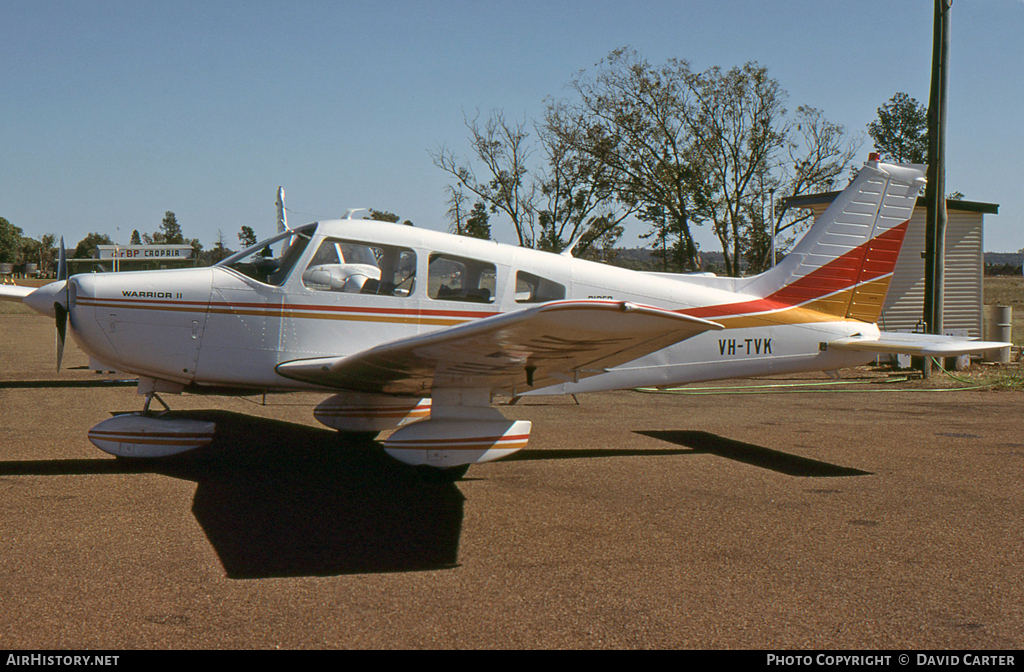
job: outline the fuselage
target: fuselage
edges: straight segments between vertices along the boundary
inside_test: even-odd
[[[818,349],[820,343],[857,334],[878,333],[873,324],[820,312],[811,306],[779,305],[743,290],[752,284],[731,279],[642,273],[550,253],[369,220],[333,220],[303,227],[277,242],[290,249],[276,257],[260,257],[254,248],[209,268],[73,276],[71,284],[71,331],[80,347],[106,367],[180,385],[282,390],[309,388],[307,384],[280,376],[274,368],[285,361],[356,354],[376,345],[547,302],[564,300],[625,301],[682,312],[721,323],[726,329],[704,333],[593,377],[535,391],[540,394],[592,391],[847,367],[871,359],[863,354]]]

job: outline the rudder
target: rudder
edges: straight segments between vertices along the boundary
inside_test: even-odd
[[[750,279],[743,291],[770,299],[772,303],[793,306],[801,305],[836,317],[875,322],[878,318],[918,194],[925,183],[925,166],[880,163],[873,154],[855,179],[831,204],[789,254],[773,269]]]

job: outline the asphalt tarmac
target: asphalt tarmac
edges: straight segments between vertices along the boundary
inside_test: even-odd
[[[529,447],[506,461],[474,466],[458,484],[430,484],[368,442],[348,441],[314,421],[311,410],[323,394],[238,398],[184,396],[166,398],[177,414],[217,420],[218,437],[208,449],[165,461],[135,462],[114,459],[90,445],[86,431],[115,412],[140,410],[141,396],[85,369],[86,357],[71,345],[61,375],[54,374],[53,324],[41,316],[0,314],[0,648],[501,648],[1016,649],[1024,643],[1024,392],[990,390],[928,391],[885,384],[852,371],[848,385],[828,386],[826,375],[752,382],[777,385],[814,382],[813,388],[755,388],[690,395],[620,392],[522,401],[502,412],[535,423]]]

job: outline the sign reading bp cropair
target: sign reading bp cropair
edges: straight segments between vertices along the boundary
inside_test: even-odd
[[[193,249],[190,245],[155,245],[99,245],[96,249],[100,260],[122,259],[135,260],[187,260],[192,257]]]

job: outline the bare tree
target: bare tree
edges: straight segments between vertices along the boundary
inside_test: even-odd
[[[482,127],[478,116],[465,122],[470,132],[470,144],[477,159],[483,166],[483,178],[479,177],[472,164],[462,161],[450,150],[443,146],[431,154],[434,164],[455,178],[458,184],[475,194],[496,211],[501,211],[511,219],[521,246],[534,248],[536,239],[536,204],[537,186],[529,177],[528,162],[532,153],[525,122],[508,122],[501,111],[493,111]]]
[[[547,167],[540,184],[540,192],[545,200],[537,218],[541,231],[539,247],[558,252],[571,243],[576,243],[574,253],[582,255],[599,241],[606,247],[612,245],[622,234],[621,222],[636,210],[635,205],[626,204],[619,198],[611,174],[612,170],[603,156],[580,150],[580,135],[587,130],[586,120],[549,101],[544,121],[538,128]]]
[[[454,186],[449,185],[445,188],[449,195],[447,202],[449,205],[446,215],[450,221],[449,232],[459,235],[463,235],[465,225],[464,223],[467,216],[466,209],[466,197],[463,191],[461,183]]]
[[[606,176],[608,169],[601,159],[579,151],[573,143],[574,134],[580,132],[579,119],[559,115],[561,111],[552,107],[532,138],[524,122],[509,122],[501,111],[494,111],[482,127],[478,117],[466,123],[481,178],[470,162],[459,160],[450,150],[443,148],[432,154],[434,163],[456,179],[456,185],[449,187],[449,218],[461,234],[468,225],[463,188],[475,194],[481,203],[491,210],[508,216],[516,230],[520,245],[559,252],[572,242],[577,242],[576,253],[584,253],[598,238],[607,242],[607,236],[621,230],[619,223],[634,210],[622,205]],[[480,205],[474,207],[474,236],[489,234],[485,211]]]
[[[673,59],[660,68],[652,66],[633,49],[624,48],[614,51],[600,63],[596,75],[578,74],[570,85],[577,99],[573,101],[548,102],[548,128],[554,128],[550,119],[574,120],[573,132],[560,134],[560,140],[601,167],[602,180],[625,208],[653,225],[651,235],[661,240],[667,255],[669,238],[674,237],[673,249],[678,268],[697,268],[697,248],[689,226],[700,221],[704,212],[706,190],[700,164],[694,160],[694,150],[688,128],[691,101],[686,81],[692,75],[687,62]]]
[[[782,204],[785,199],[810,193],[832,191],[839,188],[862,144],[862,137],[851,137],[843,126],[828,121],[821,110],[807,106],[799,106],[789,127],[785,154],[773,175],[764,178],[759,186],[762,201],[758,214],[764,218],[765,204],[775,197],[775,219],[768,231],[768,237],[774,232],[777,252],[786,250],[795,242],[796,236],[810,224],[811,214],[808,210],[786,210]],[[763,248],[752,245],[747,257],[748,269],[755,272],[764,270],[770,266],[770,237]]]
[[[722,245],[727,274],[739,276],[740,262],[751,242],[763,237],[764,224],[749,217],[753,204],[759,197],[759,187],[771,173],[778,151],[785,146],[787,127],[784,103],[786,95],[777,81],[767,76],[767,69],[754,62],[723,72],[717,67],[687,79],[695,107],[689,126],[712,188],[714,230]]]

